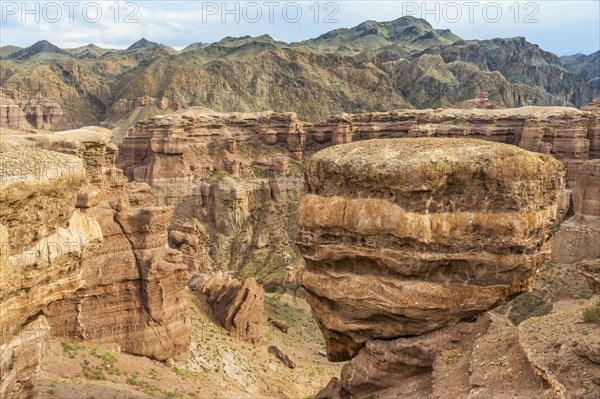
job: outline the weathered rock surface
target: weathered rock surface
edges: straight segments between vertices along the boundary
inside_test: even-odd
[[[546,316],[526,320],[519,327],[519,344],[536,373],[548,382],[556,398],[575,399],[592,399],[600,396],[600,324],[596,323],[582,323],[581,312],[583,307],[581,303],[561,302],[555,304],[553,312]],[[587,306],[597,302],[599,298],[595,298],[587,302]]]
[[[600,160],[596,159],[584,162],[572,194],[574,215],[562,224],[555,237],[552,250],[553,260],[558,267],[562,267],[574,274],[579,270],[584,276],[593,292],[600,292],[600,248],[598,244],[600,240]]]
[[[286,265],[301,260],[293,247],[291,235],[294,231],[295,219],[294,209],[303,187],[300,164],[290,159],[298,150],[293,143],[293,151],[287,151],[285,147],[291,132],[296,130],[296,118],[294,114],[278,114],[271,112],[251,114],[221,114],[205,109],[191,109],[163,117],[158,117],[137,124],[120,146],[119,163],[130,180],[150,184],[160,204],[174,206],[173,222],[170,233],[170,244],[182,251],[190,274],[211,272],[224,267],[237,272],[240,277],[253,276],[261,277],[276,272],[284,275]]]
[[[178,111],[182,105],[165,97],[159,99],[147,96],[143,96],[135,99],[126,99],[122,98],[116,101],[110,108],[108,112],[108,118],[120,118],[140,107],[145,107],[150,105],[155,106],[160,110],[169,111]]]
[[[369,341],[359,354],[343,366],[340,379],[334,378],[316,397],[326,399],[383,397],[399,397],[411,399],[452,399],[523,398],[552,399],[554,395],[546,382],[536,375],[519,345],[519,332],[507,319],[490,312],[471,322],[463,322],[419,336],[388,341],[378,340]]]
[[[103,241],[99,223],[75,209],[77,192],[85,182],[85,168],[81,159],[71,156],[29,147],[25,152],[22,146],[10,145],[3,139],[0,149],[2,164],[0,171],[0,319],[2,323],[0,341],[0,397],[26,397],[34,394],[31,390],[31,379],[38,367],[47,335],[48,325],[43,315],[48,305],[81,287],[85,257]]]
[[[27,134],[3,136],[3,140],[17,144],[28,152],[40,147],[53,150],[57,156],[64,156],[57,152],[72,154],[68,157],[78,162],[83,172],[80,187],[73,194],[73,205],[78,207],[77,213],[99,223],[98,231],[103,239],[103,244],[89,251],[82,260],[76,287],[58,296],[38,295],[41,301],[46,299],[44,313],[48,319],[51,335],[72,342],[118,343],[123,351],[163,360],[182,357],[187,354],[190,340],[188,329],[187,305],[184,297],[187,273],[179,251],[167,248],[167,229],[173,212],[170,207],[158,206],[148,186],[135,184],[127,190],[125,176],[114,166],[116,147],[109,143],[111,132],[107,129],[91,127],[50,134]],[[36,230],[21,227],[26,237]],[[10,205],[9,209],[21,209]]]
[[[282,320],[277,319],[270,317],[269,317],[267,321],[271,322],[270,323],[281,331],[285,333],[288,333],[289,327],[288,323]]]
[[[320,123],[301,122],[294,113],[219,113],[203,108],[185,109],[173,114],[153,118],[135,125],[120,147],[118,163],[130,181],[149,183],[161,205],[174,205],[174,221],[170,234],[170,244],[182,250],[190,273],[209,273],[225,264],[229,270],[238,271],[240,277],[256,275],[261,278],[281,272],[285,266],[302,263],[292,244],[295,234],[295,207],[303,188],[300,173],[303,167],[294,160],[305,159],[317,151],[332,145],[378,138],[429,137],[476,138],[520,146],[529,150],[551,154],[567,166],[569,186],[574,186],[586,160],[600,156],[600,124],[597,112],[590,108],[586,111],[561,107],[526,107],[514,109],[464,109],[400,110],[378,113],[356,114],[342,114]],[[276,256],[285,253],[285,260]],[[242,258],[239,253],[252,254]]]
[[[212,310],[213,317],[227,330],[234,336],[257,343],[262,340],[260,325],[264,308],[264,291],[252,277],[242,283],[219,272],[207,280],[201,288],[201,292],[206,295],[208,303]]]
[[[40,129],[51,130],[59,128],[64,128],[67,122],[64,110],[59,103],[47,100],[38,96],[34,98],[27,98],[17,91],[13,90],[0,90],[0,127],[19,130],[24,129]]]
[[[295,362],[277,346],[273,345],[272,345],[268,347],[268,352],[273,354],[274,355],[287,367],[291,369],[295,368],[296,366]]]
[[[306,162],[307,194],[301,199],[299,207],[299,245],[307,265],[300,275],[300,283],[306,288],[313,311],[326,340],[329,360],[344,360],[354,357],[367,340],[419,335],[475,316],[530,288],[536,269],[550,257],[549,229],[558,222],[557,201],[564,187],[564,167],[548,155],[536,155],[510,146],[474,140],[407,139],[403,140],[376,140],[324,149]]]

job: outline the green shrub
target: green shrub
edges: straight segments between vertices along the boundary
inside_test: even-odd
[[[595,323],[600,324],[600,298],[595,305],[587,308],[584,308],[582,312],[583,319],[585,323]]]

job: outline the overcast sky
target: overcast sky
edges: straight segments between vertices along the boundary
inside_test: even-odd
[[[269,34],[276,40],[291,42],[314,37],[336,28],[354,26],[366,20],[386,21],[409,15],[425,18],[436,28],[449,29],[464,39],[524,36],[527,40],[559,55],[579,53],[588,54],[600,50],[600,0],[578,1],[425,1],[280,1],[270,0],[229,2],[217,1],[79,1],[68,0],[31,2],[15,1],[0,1],[0,45],[28,46],[43,38],[61,47],[74,47],[91,43],[110,48],[125,48],[141,37],[180,48],[194,42],[215,42],[226,36],[236,36]]]

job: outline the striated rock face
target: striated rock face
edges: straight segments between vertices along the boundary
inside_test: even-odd
[[[264,306],[264,289],[252,278],[248,279],[241,283],[237,280],[230,277],[225,277],[221,271],[207,280],[201,288],[201,292],[206,295],[208,303],[212,310],[213,317],[234,336],[256,343],[260,342],[262,338],[260,327]]]
[[[598,244],[600,240],[600,160],[596,159],[584,162],[572,193],[574,215],[562,224],[556,235],[552,248],[553,260],[557,265],[566,269],[571,273],[576,273],[578,269],[588,282],[592,292],[600,292],[600,248]]]
[[[0,127],[17,130],[34,128],[39,129],[51,130],[64,127],[67,121],[64,110],[60,104],[42,98],[28,99],[15,90],[0,90]]]
[[[550,257],[549,231],[559,220],[557,201],[564,187],[564,167],[550,156],[533,154],[511,146],[466,139],[397,139],[348,144],[320,151],[306,162],[306,192],[299,204],[299,246],[307,264],[299,277],[327,343],[327,352],[329,360],[346,360],[355,356],[367,340],[419,335],[471,318],[532,287],[535,271]]]
[[[348,115],[342,115],[329,120],[351,123],[354,141],[372,138],[403,137],[469,137],[515,145],[530,151],[550,154],[564,163],[568,171],[567,178],[570,185],[574,184],[584,161],[598,156],[597,152],[600,142],[598,138],[599,121],[597,112],[561,107],[522,107],[507,109],[470,109],[466,110],[448,109],[424,110],[402,110],[379,113]]]
[[[75,208],[77,192],[85,182],[84,164],[80,158],[39,149],[7,144],[3,136],[3,142],[0,146],[2,165],[0,172],[0,317],[2,329],[0,339],[0,397],[33,397],[31,380],[40,363],[49,326],[43,314],[50,303],[72,293],[83,285],[82,276],[86,256],[103,242],[99,223]]]
[[[583,163],[576,187],[573,191],[574,208],[576,215],[598,218],[600,217],[600,159],[595,159]]]
[[[159,99],[146,96],[142,96],[133,100],[127,99],[119,99],[111,106],[108,112],[108,118],[118,118],[123,117],[128,113],[139,107],[145,107],[151,105],[156,106],[158,109],[168,111],[176,111],[181,108],[181,104],[170,100],[166,97],[162,97]]]
[[[600,249],[597,244],[600,239],[600,160],[592,160],[585,162],[572,195],[575,215],[563,223],[557,233],[553,248],[553,258],[557,263],[574,264],[586,260],[600,259]]]
[[[296,118],[294,114],[279,114],[271,112],[251,114],[221,114],[205,109],[190,109],[137,124],[120,145],[119,164],[131,181],[146,183],[151,186],[160,204],[174,206],[173,222],[169,236],[170,244],[184,253],[184,260],[191,275],[198,272],[209,273],[214,269],[225,268],[239,273],[240,277],[252,276],[263,277],[277,269],[280,273],[287,266],[300,258],[293,247],[291,235],[295,224],[295,205],[303,188],[300,164],[291,158],[300,156],[302,150],[290,136],[296,129]]]
[[[574,186],[586,160],[599,156],[600,142],[598,113],[591,108],[586,111],[561,107],[524,107],[515,109],[464,109],[400,110],[378,113],[356,114],[342,114],[320,123],[303,123],[292,113],[219,113],[203,108],[191,108],[136,124],[120,146],[118,163],[130,181],[147,183],[155,192],[160,204],[174,206],[174,221],[170,234],[171,245],[182,250],[190,273],[207,272],[225,265],[230,270],[239,271],[243,277],[258,274],[262,279],[267,271],[302,262],[292,246],[295,233],[295,205],[303,189],[300,173],[302,166],[296,160],[305,159],[317,151],[333,145],[379,138],[428,137],[475,138],[519,146],[532,151],[553,155],[567,166],[569,186]],[[286,253],[286,260],[271,262],[277,253]],[[251,253],[251,257],[240,257],[235,254]]]
[[[405,397],[426,398],[432,391],[432,370],[436,360],[444,351],[454,351],[465,346],[467,340],[474,340],[489,330],[490,317],[481,317],[472,323],[462,322],[447,328],[435,331],[419,336],[392,340],[369,340],[359,354],[343,367],[341,377],[332,392],[341,391],[344,396],[357,397],[365,397],[374,392],[378,393],[377,397]],[[417,393],[413,397],[410,393]]]
[[[82,168],[82,184],[73,195],[73,203],[86,218],[97,221],[104,244],[89,251],[83,259],[77,286],[68,292],[49,300],[44,310],[50,326],[51,335],[67,341],[106,342],[117,343],[123,351],[163,360],[182,357],[187,354],[190,340],[188,329],[188,308],[184,297],[187,273],[179,251],[167,248],[167,229],[172,216],[172,207],[158,206],[148,186],[134,184],[128,189],[125,176],[114,166],[116,147],[109,143],[111,132],[106,129],[91,127],[50,134],[3,136],[3,140],[15,143],[29,151],[34,146],[74,155]],[[12,206],[8,209],[19,209]]]

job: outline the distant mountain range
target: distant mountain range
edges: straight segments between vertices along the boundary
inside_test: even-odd
[[[486,93],[491,101],[506,107],[529,105],[583,105],[600,95],[599,51],[588,56],[579,54],[560,58],[519,37],[487,40],[463,40],[448,30],[434,29],[427,21],[411,17],[404,17],[388,22],[365,21],[356,27],[337,29],[312,39],[295,43],[278,42],[269,36],[225,38],[213,44],[193,43],[181,51],[143,38],[124,50],[101,48],[92,44],[72,49],[62,49],[44,40],[26,48],[4,46],[0,48],[0,88],[20,91],[25,97],[39,95],[62,104],[72,125],[96,123],[105,119],[109,108],[121,98],[132,99],[143,96],[166,97],[185,105],[201,105],[220,111],[253,111],[258,110],[295,111],[305,120],[320,120],[341,112],[382,111],[397,108],[447,107]]]

